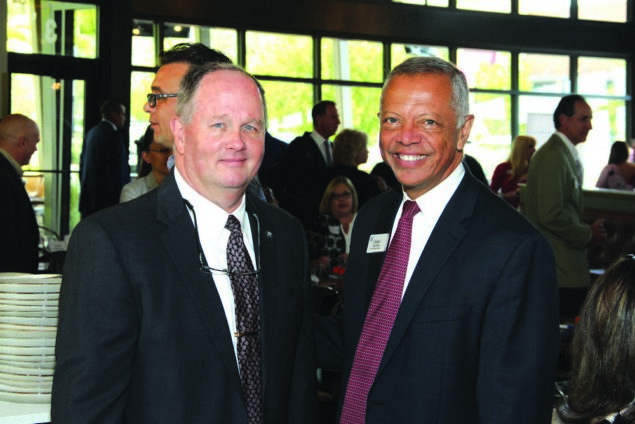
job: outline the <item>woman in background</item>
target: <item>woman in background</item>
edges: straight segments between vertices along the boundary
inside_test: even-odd
[[[596,184],[596,187],[623,190],[633,190],[635,183],[635,163],[628,162],[629,152],[628,145],[623,141],[617,141],[612,144],[609,157],[608,164],[603,168]]]
[[[565,423],[585,424],[606,423],[622,424],[635,422],[635,256],[631,254],[619,260],[604,273],[592,286],[585,301],[572,343],[572,368],[569,392],[558,409],[558,417]]]
[[[520,202],[519,189],[519,183],[526,182],[529,162],[536,149],[536,138],[525,135],[518,135],[513,141],[510,153],[507,161],[501,163],[496,167],[490,183],[490,187],[494,192],[498,194],[515,208],[518,208]]]
[[[330,274],[336,266],[341,270],[345,269],[347,263],[352,229],[358,208],[357,195],[352,182],[346,177],[339,176],[331,180],[324,193],[319,208],[319,215],[315,223],[309,231],[309,240],[310,254],[313,264],[317,266],[319,274]]]
[[[326,171],[324,185],[325,187],[334,177],[341,176],[348,178],[352,183],[356,191],[360,208],[368,200],[374,196],[380,194],[380,188],[375,178],[369,174],[357,168],[362,164],[367,162],[369,152],[367,147],[368,137],[364,132],[352,129],[343,129],[336,136],[333,143],[333,164]]]
[[[120,196],[120,203],[126,202],[142,195],[150,191],[158,186],[169,172],[168,163],[168,159],[172,153],[172,149],[153,141],[154,135],[152,128],[148,127],[143,137],[136,142],[141,153],[138,169],[138,178],[123,187]]]

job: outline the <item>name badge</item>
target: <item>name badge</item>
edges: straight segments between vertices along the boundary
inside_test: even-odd
[[[385,252],[388,245],[389,237],[389,233],[383,234],[374,234],[370,236],[368,245],[366,253],[372,253]]]

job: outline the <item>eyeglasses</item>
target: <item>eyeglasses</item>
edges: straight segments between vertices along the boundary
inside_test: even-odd
[[[178,94],[173,94],[159,93],[161,94],[153,93],[149,93],[151,94],[147,94],[147,102],[149,106],[153,108],[156,107],[157,101],[159,99],[169,98],[173,98],[178,96]]]
[[[149,151],[155,152],[163,154],[167,154],[172,152],[172,149],[170,148],[162,148],[160,149],[149,149]]]
[[[197,251],[199,262],[200,270],[205,273],[212,274],[224,274],[230,277],[234,277],[258,275],[263,270],[259,267],[260,259],[259,248],[256,249],[257,252],[256,265],[255,269],[251,271],[242,271],[223,269],[218,269],[208,266],[208,264],[203,251],[198,234],[198,229],[196,213],[191,203],[185,199],[183,199],[185,205],[192,215],[197,236]],[[260,227],[258,221],[258,233],[260,233]],[[260,234],[258,234],[258,239],[259,241]]]
[[[336,200],[342,198],[348,198],[352,196],[352,193],[350,192],[345,192],[343,193],[332,193],[330,197],[332,198],[330,199]]]

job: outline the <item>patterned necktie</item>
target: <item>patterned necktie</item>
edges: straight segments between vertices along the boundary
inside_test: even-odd
[[[331,165],[332,161],[332,156],[330,146],[331,148],[329,140],[325,140],[324,142],[325,154],[326,160],[326,164],[327,166]]]
[[[235,304],[236,318],[236,331],[234,335],[237,339],[237,354],[243,391],[247,410],[249,424],[256,424],[262,422],[261,377],[261,357],[259,303],[258,281],[251,260],[244,243],[240,223],[233,215],[229,215],[225,228],[231,231],[227,247],[227,262]]]
[[[395,233],[388,249],[379,277],[377,285],[369,306],[355,355],[346,391],[340,422],[344,424],[364,424],[367,401],[370,388],[374,380],[385,349],[401,302],[403,287],[410,250],[413,216],[421,210],[415,201],[406,201]]]

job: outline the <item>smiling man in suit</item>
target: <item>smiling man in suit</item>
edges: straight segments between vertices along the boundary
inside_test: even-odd
[[[380,106],[380,144],[382,155],[402,185],[403,191],[392,191],[371,199],[358,215],[353,232],[349,264],[347,269],[344,316],[345,342],[340,423],[550,423],[552,394],[558,346],[557,286],[553,253],[547,241],[525,218],[503,202],[466,170],[461,160],[474,118],[468,111],[468,89],[464,74],[448,62],[432,57],[410,58],[392,71],[384,85]]]
[[[71,237],[60,296],[60,310],[52,404],[52,420],[56,423],[189,423],[248,424],[311,423],[316,415],[315,368],[306,247],[301,223],[283,211],[244,193],[262,161],[266,121],[265,93],[254,78],[233,64],[212,63],[190,68],[181,83],[175,117],[171,121],[175,153],[175,168],[157,189],[148,194],[80,222]]]

